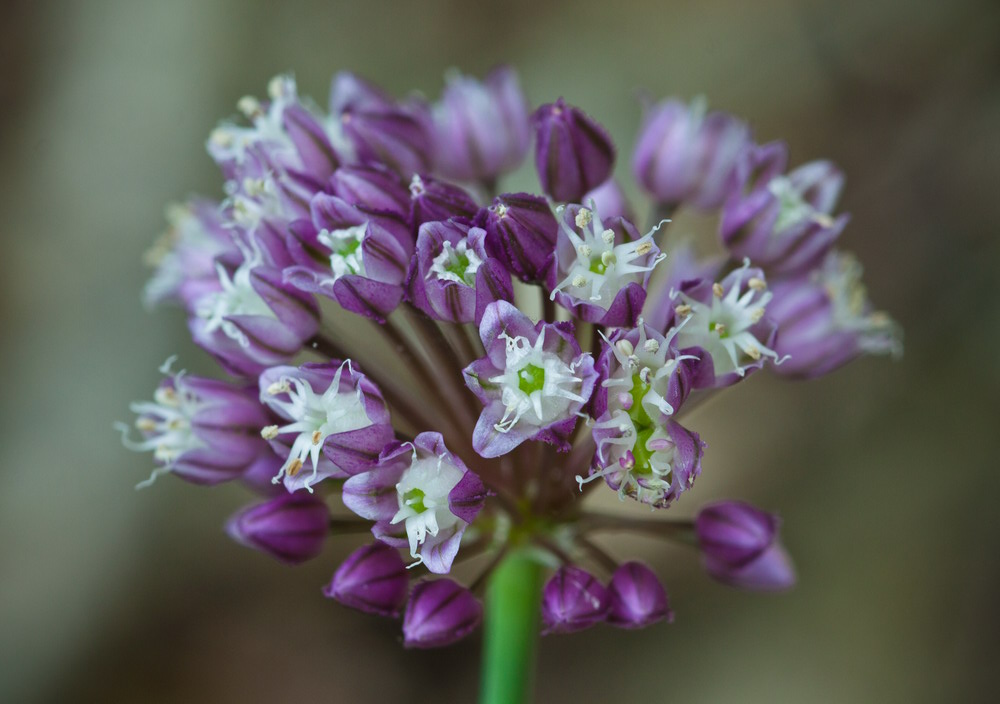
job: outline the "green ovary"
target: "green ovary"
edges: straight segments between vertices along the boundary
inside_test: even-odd
[[[606,273],[607,267],[600,258],[596,258],[591,261],[589,269],[592,272],[599,275],[603,275]]]
[[[633,402],[628,414],[633,421],[637,429],[649,427],[653,426],[653,421],[646,410],[643,405],[643,399],[650,389],[650,385],[642,382],[638,374],[634,374],[632,378],[633,384],[631,394]]]
[[[544,385],[545,377],[544,369],[532,364],[528,364],[518,372],[518,385],[520,390],[524,393],[529,395],[534,392],[542,390]]]
[[[344,241],[343,245],[337,250],[337,254],[342,257],[346,258],[355,253],[361,245],[361,238],[351,238]]]
[[[417,513],[423,513],[426,509],[423,500],[425,496],[425,492],[415,488],[405,493],[403,497],[403,503],[411,508]]]
[[[646,447],[653,434],[655,429],[652,427],[648,427],[638,431],[635,445],[632,451],[635,462],[635,465],[632,471],[636,474],[651,474],[652,472],[650,461],[654,453]]]
[[[446,266],[444,267],[446,271],[454,275],[459,279],[463,281],[465,280],[466,273],[469,267],[470,263],[468,256],[463,253],[456,253]]]

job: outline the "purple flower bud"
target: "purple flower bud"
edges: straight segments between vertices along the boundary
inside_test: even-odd
[[[695,521],[695,527],[700,547],[707,559],[737,567],[742,566],[759,557],[775,540],[779,522],[777,516],[762,511],[746,503],[734,501],[726,501],[704,507],[698,514]]]
[[[488,244],[496,256],[501,256],[512,272],[525,282],[542,281],[545,276],[545,270],[554,252],[559,226],[547,201],[542,197],[525,193],[502,194],[494,200],[491,206],[480,211],[475,223],[488,232]]]
[[[714,210],[722,205],[730,187],[730,180],[740,155],[750,144],[750,131],[745,123],[724,112],[707,112],[704,99],[696,99],[689,105],[670,98],[651,108],[646,114],[633,157],[633,172],[637,181],[659,202],[668,206],[686,204],[703,211]]]
[[[343,501],[347,507],[362,517],[376,522],[372,529],[375,537],[394,547],[409,547],[411,556],[426,566],[429,571],[440,574],[449,572],[465,531],[481,509],[488,493],[477,475],[469,471],[462,460],[448,451],[440,434],[432,432],[419,433],[412,443],[390,443],[384,449],[375,468],[352,477],[343,485]]]
[[[788,356],[787,361],[774,369],[775,373],[792,378],[814,378],[830,372],[864,354],[891,354],[898,357],[902,352],[901,331],[898,325],[885,314],[873,309],[861,280],[862,268],[852,255],[834,252],[829,254],[822,266],[808,275],[781,281],[772,288],[774,296],[768,307],[768,315],[779,327],[774,349],[779,355]]]
[[[673,621],[673,613],[669,607],[666,592],[655,574],[646,566],[638,562],[626,562],[616,569],[609,584],[610,606],[607,619],[609,623],[623,628],[632,629],[642,628],[665,619],[669,623]]]
[[[406,607],[403,624],[404,646],[411,648],[431,648],[443,646],[456,642],[467,636],[477,628],[482,618],[482,605],[468,590],[448,578],[421,582],[414,586]]]
[[[788,275],[802,272],[816,266],[830,249],[848,222],[847,214],[834,218],[831,214],[843,185],[843,174],[828,161],[817,161],[806,164],[784,176],[780,175],[786,160],[786,148],[780,142],[745,150],[734,174],[734,187],[724,206],[719,237],[735,259],[750,258],[755,264],[772,273]]]
[[[432,318],[460,323],[479,322],[487,305],[497,300],[511,300],[513,296],[510,274],[500,261],[489,256],[486,250],[486,231],[453,219],[446,222],[427,222],[420,227],[415,258],[410,272],[407,286],[408,296],[415,306]]]
[[[406,568],[397,550],[381,542],[376,541],[353,552],[338,568],[331,582],[323,590],[324,595],[348,606],[368,613],[393,617],[398,615],[407,597],[408,579]]]
[[[433,106],[435,164],[438,171],[446,178],[464,181],[492,182],[501,174],[517,166],[523,159],[529,147],[530,133],[527,104],[514,71],[506,67],[500,67],[491,72],[483,82],[459,74],[449,75],[441,101]]]
[[[343,135],[352,146],[357,160],[380,162],[407,178],[413,174],[427,171],[430,166],[430,137],[425,121],[410,108],[395,101],[375,87],[350,74],[342,73],[335,77],[331,97],[331,110]]]
[[[410,195],[404,183],[397,173],[379,164],[361,164],[342,167],[335,172],[330,180],[329,192],[352,205],[373,211],[387,211],[404,218],[408,217],[410,208]]]
[[[586,629],[606,618],[609,606],[609,597],[606,589],[591,574],[577,567],[566,566],[559,569],[545,585],[542,597],[542,617],[545,628],[543,634],[568,633]]]
[[[589,191],[601,185],[610,177],[615,157],[615,151],[612,141],[604,128],[578,108],[567,105],[561,97],[556,103],[543,105],[531,116],[536,137],[535,156],[536,169],[544,192],[558,202],[578,202]]]
[[[329,511],[324,501],[314,495],[303,492],[295,494],[285,494],[262,503],[246,507],[232,517],[226,525],[227,533],[237,542],[265,553],[287,564],[298,564],[318,556],[329,531]]]
[[[424,176],[414,175],[409,185],[410,197],[410,220],[415,228],[427,222],[444,221],[450,218],[464,218],[471,219],[477,212],[479,207],[470,195],[459,187],[449,183]]]
[[[470,364],[464,371],[466,384],[485,405],[473,433],[473,448],[484,457],[496,457],[505,454],[527,440],[538,440],[551,444],[564,451],[570,448],[568,439],[577,421],[577,414],[590,399],[597,377],[591,355],[582,352],[568,323],[546,324],[543,320],[535,324],[525,314],[506,301],[498,301],[487,306],[479,328],[486,355]]]
[[[695,527],[706,571],[715,579],[731,586],[749,590],[774,591],[787,589],[793,586],[796,580],[793,566],[787,554],[777,540],[778,518],[743,502],[726,501],[704,507],[696,518]]]

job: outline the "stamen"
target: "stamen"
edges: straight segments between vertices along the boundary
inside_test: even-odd
[[[717,282],[712,285],[712,291],[716,298],[721,298],[724,294],[724,289],[720,283]]]
[[[606,244],[610,245],[614,243],[615,239],[615,234],[613,230],[609,229],[605,229],[602,233],[602,239]]]
[[[577,213],[575,218],[575,222],[578,228],[583,229],[587,227],[592,221],[592,215],[591,211],[585,208],[581,208]]]
[[[293,477],[297,475],[303,466],[303,462],[300,458],[295,458],[288,466],[286,470],[286,474],[291,477]]]
[[[279,426],[275,425],[270,425],[263,428],[260,433],[262,438],[266,440],[271,440],[277,437],[279,433],[278,432]]]
[[[759,360],[761,357],[761,352],[759,348],[755,346],[751,345],[746,349],[746,353],[755,361]]]
[[[251,96],[247,95],[240,98],[237,103],[237,107],[248,119],[252,119],[263,114],[262,108],[259,100]]]
[[[639,244],[636,248],[636,253],[641,256],[648,254],[652,250],[653,246],[651,242],[647,241]]]
[[[685,304],[681,304],[675,307],[675,314],[680,317],[686,317],[692,314],[692,306]]]
[[[282,379],[269,385],[266,390],[267,394],[273,396],[289,392],[291,387],[288,379]]]
[[[765,281],[757,277],[751,277],[748,281],[748,286],[752,289],[758,291],[764,291],[767,289],[767,285]]]
[[[312,445],[316,445],[320,444],[323,436],[321,430],[317,430],[313,432],[312,439]]]
[[[647,339],[643,345],[645,351],[650,354],[656,354],[659,350],[660,346],[658,341],[654,339]]]

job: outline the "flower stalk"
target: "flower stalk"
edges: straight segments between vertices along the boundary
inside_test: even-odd
[[[511,552],[499,565],[491,577],[487,588],[485,608],[483,665],[479,704],[523,704],[531,701],[538,638],[539,604],[542,585],[543,566],[524,548]]]

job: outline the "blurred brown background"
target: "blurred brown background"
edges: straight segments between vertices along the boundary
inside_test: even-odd
[[[218,196],[221,182],[202,146],[207,133],[243,93],[263,94],[270,75],[294,69],[303,92],[324,103],[331,73],[350,67],[402,94],[416,88],[435,96],[450,65],[480,74],[499,61],[514,63],[534,104],[563,95],[605,123],[619,140],[619,175],[627,179],[641,87],[655,96],[706,94],[714,105],[748,117],[760,139],[787,138],[794,163],[828,156],[849,174],[843,209],[854,214],[842,244],[861,255],[873,299],[900,319],[908,334],[903,361],[867,360],[815,383],[787,384],[759,375],[692,417],[711,445],[697,490],[675,509],[683,516],[717,496],[742,496],[784,515],[786,540],[801,572],[798,589],[780,598],[736,593],[707,581],[694,554],[643,540],[608,544],[618,554],[650,559],[667,578],[677,623],[631,634],[606,628],[542,641],[538,702],[898,702],[995,701],[1000,535],[997,531],[1000,309],[997,275],[1000,191],[1000,5],[985,0],[821,2],[710,0],[678,2],[377,2],[88,2],[5,2],[0,10],[0,238],[0,379],[0,702],[471,702],[476,692],[478,641],[430,654],[403,651],[395,625],[343,609],[318,594],[352,540],[333,539],[324,558],[293,571],[230,543],[219,527],[249,497],[237,486],[207,491],[167,478],[143,493],[132,488],[148,471],[149,459],[122,450],[110,424],[153,390],[158,363],[175,351],[193,372],[213,368],[186,340],[182,316],[174,310],[147,316],[140,305],[141,255],[162,227],[163,204],[195,191]],[[525,170],[507,185],[531,185]]]

